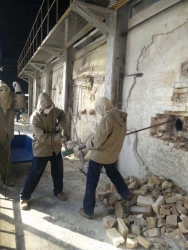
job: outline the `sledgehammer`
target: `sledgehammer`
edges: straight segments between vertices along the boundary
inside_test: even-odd
[[[169,120],[169,121],[161,123],[151,126],[141,129],[131,132],[127,133],[126,136],[132,134],[137,133],[141,131],[149,129],[155,127],[165,124],[170,123],[172,123],[176,120]],[[78,149],[80,150],[86,148],[86,145],[83,145],[83,146]]]

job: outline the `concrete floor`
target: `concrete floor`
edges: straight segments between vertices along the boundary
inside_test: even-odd
[[[16,186],[12,188],[8,187],[5,200],[5,186],[0,180],[0,250],[58,250],[62,249],[69,250],[105,250],[126,249],[125,244],[118,247],[114,247],[106,235],[105,230],[102,225],[102,220],[105,215],[104,209],[101,203],[97,201],[94,219],[90,221],[78,214],[78,210],[82,205],[85,188],[86,177],[79,171],[80,162],[74,158],[70,159],[64,159],[64,190],[68,195],[68,201],[62,202],[53,196],[53,185],[50,170],[50,163],[47,167],[38,185],[31,198],[30,202],[29,211],[20,210],[19,201],[19,193],[31,166],[31,163],[12,165],[12,172],[15,177]],[[22,134],[26,134],[31,135],[31,127],[27,124],[15,123],[15,131],[20,130]],[[101,174],[100,183],[103,184],[106,179],[105,174]],[[169,249],[179,249],[172,245]],[[141,246],[137,249],[143,249]],[[151,249],[155,249],[153,246]]]
[[[1,182],[0,189],[0,249],[35,250],[43,250],[48,249],[52,250],[65,249],[67,250],[72,249],[76,250],[117,249],[117,248],[113,246],[107,237],[104,229],[102,225],[102,219],[104,216],[104,209],[100,203],[98,202],[96,207],[94,220],[90,221],[80,216],[77,211],[82,205],[85,186],[85,177],[78,169],[79,162],[71,160],[64,160],[65,171],[64,172],[64,191],[68,194],[69,198],[67,202],[62,202],[53,196],[53,186],[50,171],[50,165],[48,165],[43,176],[30,201],[29,211],[20,210],[19,203],[19,193],[29,170],[30,164],[13,165],[13,173],[15,177],[16,185],[14,188],[7,187],[7,197],[5,200],[5,187]],[[121,249],[126,249],[125,247],[121,247]]]

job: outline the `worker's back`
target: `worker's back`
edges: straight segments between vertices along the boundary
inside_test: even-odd
[[[123,144],[126,133],[126,120],[127,114],[115,108],[113,108],[106,112],[105,112],[96,130],[95,136],[93,140],[94,146],[95,148],[92,150],[90,158],[94,161],[99,163],[106,164],[114,163],[117,160]],[[103,137],[105,141],[101,141],[102,139]]]

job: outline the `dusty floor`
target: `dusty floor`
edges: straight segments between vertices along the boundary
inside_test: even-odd
[[[29,163],[13,165],[12,170],[15,177],[16,186],[12,188],[8,187],[5,200],[5,186],[0,181],[0,250],[45,250],[47,249],[54,250],[64,249],[69,250],[94,250],[103,249],[107,250],[118,249],[126,249],[125,245],[121,245],[117,248],[113,246],[109,239],[107,238],[105,230],[102,225],[102,220],[105,215],[103,207],[100,202],[96,202],[95,215],[92,221],[82,217],[78,214],[78,210],[82,205],[86,178],[79,170],[80,161],[73,159],[64,159],[64,192],[68,194],[68,201],[62,202],[53,196],[53,186],[50,171],[50,163],[46,168],[45,172],[42,177],[40,182],[32,196],[30,202],[29,211],[20,210],[19,203],[19,193],[31,166]],[[16,123],[15,130],[19,130],[23,133],[31,134],[31,130],[28,124],[22,124]],[[106,177],[105,174],[101,174],[100,182],[103,182]],[[179,249],[173,246],[168,249]],[[139,249],[144,249],[140,247]]]
[[[19,193],[30,166],[29,164],[15,165],[13,167],[13,174],[15,175],[16,187],[7,189],[7,200],[4,199],[5,187],[1,184],[0,195],[1,195],[0,204],[1,221],[0,228],[1,232],[0,243],[1,249],[33,250],[56,249],[54,250],[63,249],[117,249],[111,245],[111,244],[106,236],[105,231],[102,225],[102,219],[104,215],[104,210],[101,204],[98,202],[95,212],[95,217],[93,221],[90,221],[80,216],[77,212],[82,203],[85,185],[85,177],[77,168],[78,162],[73,162],[69,160],[64,160],[65,165],[64,182],[64,191],[68,194],[69,198],[67,202],[63,202],[54,197],[52,192],[53,188],[50,172],[50,166],[48,165],[45,172],[30,201],[30,207],[28,211],[19,210]]]
[[[53,196],[53,185],[50,172],[50,165],[49,163],[30,201],[30,206],[28,211],[20,210],[19,203],[19,193],[31,166],[31,163],[23,164],[16,164],[12,166],[12,172],[15,177],[16,186],[12,188],[8,187],[6,193],[6,200],[5,197],[5,186],[0,182],[0,249],[35,250],[43,250],[48,249],[52,250],[65,249],[67,250],[72,249],[81,249],[85,250],[100,249],[116,249],[110,242],[106,236],[105,230],[102,225],[102,219],[104,215],[104,210],[101,204],[97,203],[94,220],[90,221],[82,217],[78,214],[78,210],[82,205],[86,178],[79,170],[80,162],[76,160],[64,159],[64,191],[68,194],[69,198],[67,202],[62,202]],[[15,123],[15,133],[16,135],[18,130],[23,134],[31,134],[31,130],[28,123]]]

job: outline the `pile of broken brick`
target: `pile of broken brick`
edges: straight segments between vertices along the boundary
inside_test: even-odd
[[[172,181],[158,176],[152,175],[140,180],[135,177],[122,176],[127,184],[133,195],[131,201],[122,200],[115,188],[114,185],[107,182],[103,185],[99,185],[97,189],[97,194],[98,198],[102,203],[106,211],[106,215],[103,219],[103,225],[106,230],[107,235],[115,246],[122,244],[126,245],[127,248],[134,249],[142,246],[146,249],[148,249],[152,246],[156,249],[167,249],[169,246],[166,238],[170,238],[173,243],[181,249],[188,249],[188,217],[187,213],[188,209],[188,197],[186,191],[174,185]],[[166,237],[164,240],[164,234]]]

